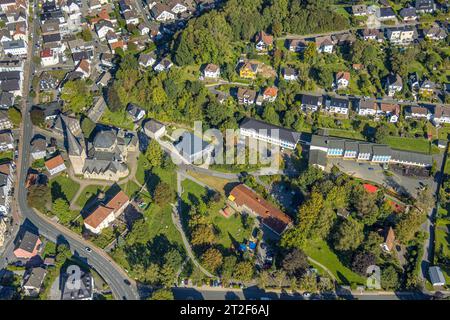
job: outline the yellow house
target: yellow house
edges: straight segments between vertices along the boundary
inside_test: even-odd
[[[245,63],[244,63],[240,69],[240,77],[243,78],[251,79],[255,79],[257,74],[258,68],[258,64],[254,64],[249,62]]]

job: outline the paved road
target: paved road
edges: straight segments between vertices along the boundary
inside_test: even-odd
[[[109,285],[116,299],[126,299],[131,300],[140,299],[134,283],[119,266],[112,261],[103,251],[97,248],[93,248],[92,252],[88,253],[85,249],[89,244],[78,235],[29,208],[27,202],[27,192],[25,187],[25,182],[29,163],[30,149],[30,143],[33,132],[33,127],[30,120],[29,111],[32,103],[29,97],[29,91],[31,87],[32,74],[34,73],[35,67],[30,57],[25,65],[24,90],[23,96],[29,98],[23,100],[20,146],[17,172],[18,176],[18,188],[16,188],[19,209],[22,216],[33,224],[38,230],[40,234],[52,241],[66,241],[74,254],[80,256],[100,274]],[[37,19],[35,19],[31,27],[32,41],[29,46],[34,50],[37,38]],[[132,284],[127,286],[124,281],[126,279]],[[33,55],[32,51],[29,57]]]

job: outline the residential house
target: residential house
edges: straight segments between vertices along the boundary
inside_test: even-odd
[[[220,68],[218,65],[212,64],[211,63],[207,65],[206,66],[203,71],[204,78],[215,79],[219,78],[220,76]]]
[[[365,116],[375,116],[377,113],[378,107],[377,103],[373,100],[364,99],[360,99],[358,107],[358,115]]]
[[[368,14],[368,10],[367,5],[353,5],[352,8],[352,12],[354,16],[366,16]]]
[[[14,162],[4,163],[0,165],[0,216],[7,216],[10,212],[11,194],[13,186],[14,180],[13,182],[14,176],[14,165]]]
[[[405,8],[401,9],[399,14],[404,22],[408,22],[417,20],[418,16],[417,17],[416,9],[412,7],[408,7],[410,8]]]
[[[387,76],[386,81],[386,90],[389,97],[394,97],[394,96],[397,92],[401,92],[403,88],[403,81],[400,75],[398,74],[391,74]]]
[[[315,41],[316,47],[319,53],[332,53],[333,51],[333,46],[334,48],[333,42],[330,36],[321,36],[323,37],[319,37],[315,38]]]
[[[445,278],[439,266],[430,266],[428,270],[429,274],[430,281],[434,288],[435,287],[441,287],[445,286],[446,282]]]
[[[13,128],[13,124],[11,120],[10,120],[7,112],[3,110],[0,110],[0,131],[11,129]]]
[[[250,105],[255,103],[257,92],[254,90],[249,89],[247,88],[239,87],[237,90],[237,95],[238,103],[241,104]]]
[[[49,172],[51,176],[53,176],[67,169],[66,168],[64,161],[64,160],[61,155],[58,155],[54,157],[45,161],[45,166],[46,168]]]
[[[302,52],[307,48],[308,44],[309,43],[302,39],[292,39],[287,41],[288,45],[288,49],[293,52]]]
[[[331,37],[333,44],[339,45],[340,46],[349,45],[353,44],[356,40],[356,38],[352,33],[348,32],[344,32],[344,33],[333,34]]]
[[[379,42],[383,42],[384,39],[383,34],[380,30],[376,29],[365,29],[361,31],[362,38],[366,41],[371,40]]]
[[[296,81],[298,78],[298,71],[292,68],[288,67],[287,67],[283,69],[283,76],[284,80],[289,81]]]
[[[34,160],[42,159],[46,157],[47,143],[45,137],[35,137],[31,142],[31,155]]]
[[[3,45],[3,50],[4,54],[8,56],[19,57],[23,57],[27,55],[27,46],[24,40],[13,40],[11,41],[7,41],[2,43]]]
[[[441,105],[439,105],[435,107],[435,111],[433,117],[434,122],[439,123],[437,124],[446,123],[450,123],[450,107],[445,106]]]
[[[35,257],[41,251],[42,241],[40,240],[38,235],[29,231],[19,232],[19,233],[15,241],[15,245],[14,252],[15,257],[19,259],[29,259]]]
[[[93,121],[95,124],[99,121],[107,107],[106,103],[102,95],[100,97],[96,99],[93,105],[88,111],[87,113],[87,117]]]
[[[12,135],[10,131],[2,131],[4,132],[0,132],[0,151],[14,150],[14,140]]]
[[[91,72],[91,68],[90,63],[88,60],[81,60],[74,71],[80,73],[82,79],[86,79],[90,77]]]
[[[95,30],[98,36],[101,41],[104,41],[106,37],[106,34],[110,31],[114,32],[114,28],[113,24],[109,21],[105,20],[102,20],[95,24]]]
[[[145,35],[146,35],[150,32],[150,28],[146,25],[142,23],[138,24],[137,28],[142,36]]]
[[[382,21],[391,20],[395,19],[396,17],[394,10],[390,7],[380,7],[376,14],[378,19],[378,20]]]
[[[35,267],[25,273],[24,279],[22,287],[26,296],[34,297],[38,297],[47,272],[45,268],[39,267]]]
[[[398,104],[380,103],[380,107],[377,113],[380,114],[384,115],[390,119],[388,120],[392,123],[396,123],[398,120],[400,113],[400,107]]]
[[[201,163],[203,159],[207,159],[210,155],[214,148],[213,144],[206,141],[192,133],[188,132],[184,132],[174,145],[177,150],[182,158],[188,163],[193,164]]]
[[[275,102],[276,98],[277,98],[278,88],[273,86],[272,87],[268,87],[264,90],[263,95],[263,100],[269,102]]]
[[[133,122],[137,122],[144,118],[146,113],[145,110],[144,110],[138,106],[132,103],[129,103],[126,109],[127,112],[131,117],[133,121]]]
[[[150,119],[144,122],[143,124],[143,128],[144,132],[149,138],[154,139],[158,139],[166,134],[166,126],[162,123],[154,119]]]
[[[128,206],[130,202],[129,198],[121,189],[115,196],[111,198],[108,202],[99,204],[84,220],[84,224],[85,228],[95,234],[100,234],[102,230],[106,228],[118,218],[125,210]]]
[[[14,94],[9,92],[1,91],[0,94],[0,108],[4,109],[8,109],[14,105]]]
[[[141,66],[146,68],[149,67],[153,66],[156,62],[156,57],[154,53],[150,53],[148,54],[140,54],[139,57],[138,61]]]
[[[415,6],[417,13],[422,13],[420,14],[427,13],[432,13],[435,11],[436,7],[434,0],[416,0],[415,2]]]
[[[413,27],[407,26],[403,26],[405,27],[396,27],[387,29],[387,37],[389,41],[393,44],[398,45],[406,45],[410,44],[414,41],[416,33],[416,31]]]
[[[349,100],[345,98],[335,97],[328,97],[325,102],[325,108],[327,112],[331,113],[344,115],[348,115],[349,111]]]
[[[419,90],[419,94],[424,97],[431,97],[433,96],[435,92],[437,87],[436,83],[433,82],[427,79],[425,79],[420,85]]]
[[[292,130],[270,124],[265,122],[250,118],[246,118],[246,119],[242,121],[239,127],[240,134],[241,136],[253,138],[259,140],[288,149],[294,150],[299,140],[299,134]]]
[[[173,63],[167,58],[163,58],[155,67],[154,65],[154,69],[156,72],[160,72],[169,70],[173,65]]]
[[[96,85],[100,87],[106,87],[109,83],[111,81],[112,77],[111,73],[108,70],[107,72],[103,72],[98,78],[96,82]]]
[[[291,218],[252,190],[244,184],[239,184],[232,189],[228,197],[228,200],[231,206],[236,210],[242,213],[247,213],[256,216],[263,225],[279,236],[281,236],[285,230],[291,226],[293,222]]]
[[[395,241],[395,235],[394,231],[392,227],[388,227],[390,228],[385,232],[384,241],[381,245],[383,251],[387,252],[391,252],[394,247]]]
[[[408,75],[408,83],[410,87],[411,92],[414,94],[418,93],[420,86],[420,79],[417,73],[418,72],[415,72]]]
[[[322,106],[323,98],[322,96],[311,95],[307,94],[303,94],[301,98],[301,107],[303,111],[307,112],[309,111],[314,112],[318,111],[321,106]]]
[[[242,78],[251,79],[255,79],[258,71],[259,65],[256,63],[248,62],[244,62],[241,67],[239,71],[240,77]]]
[[[335,82],[338,89],[344,89],[348,87],[350,79],[350,73],[348,72],[341,71],[337,73],[335,77]]]
[[[44,67],[52,66],[58,64],[59,62],[59,57],[57,53],[56,52],[49,48],[45,49],[40,52],[41,64]]]
[[[431,118],[432,114],[428,108],[419,106],[408,106],[404,108],[405,115],[405,119],[413,118],[416,119],[422,119],[424,118],[429,120]]]
[[[170,8],[166,4],[160,3],[156,3],[151,9],[151,13],[153,17],[156,21],[163,22],[165,22],[170,21],[175,19],[175,14],[171,12]]]
[[[447,33],[445,29],[440,27],[437,25],[433,25],[432,27],[423,31],[425,38],[437,41],[444,40],[447,38]]]
[[[273,45],[273,36],[267,34],[263,31],[260,31],[256,36],[255,42],[256,44],[256,50],[259,51],[267,52],[267,51],[271,50],[271,49]]]

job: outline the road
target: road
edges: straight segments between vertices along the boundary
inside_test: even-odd
[[[16,199],[18,199],[18,207],[23,218],[29,220],[38,230],[40,234],[52,241],[64,241],[69,245],[72,252],[76,255],[82,258],[100,274],[110,287],[116,299],[138,300],[139,296],[134,281],[128,278],[127,274],[116,264],[102,250],[95,248],[89,243],[85,241],[78,235],[29,208],[27,202],[27,191],[25,187],[25,182],[30,160],[30,143],[33,133],[33,127],[31,123],[29,112],[32,102],[29,96],[32,79],[35,69],[32,59],[34,47],[36,49],[36,41],[38,37],[36,33],[38,20],[35,15],[31,27],[32,42],[30,44],[31,50],[24,69],[24,89],[23,96],[28,98],[23,99],[22,110],[21,136],[20,140],[18,166],[17,165],[18,186],[16,189]],[[84,249],[89,245],[93,250],[89,253]],[[124,279],[130,281],[131,285],[125,284]]]

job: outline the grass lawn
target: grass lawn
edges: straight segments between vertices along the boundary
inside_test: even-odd
[[[82,192],[78,198],[76,202],[76,204],[82,208],[83,208],[90,198],[95,197],[98,193],[98,192],[106,190],[104,186],[96,185],[90,185],[86,187],[85,187]]]
[[[134,124],[126,112],[127,111],[112,112],[107,108],[106,108],[99,122],[104,124],[113,126],[130,130],[132,130],[134,126]]]
[[[324,265],[326,267],[334,274],[339,283],[348,285],[352,283],[365,284],[365,278],[355,273],[343,265],[340,261],[337,255],[329,248],[328,244],[324,241],[318,241],[314,242],[309,242],[304,249],[305,253],[313,259]]]
[[[352,139],[359,140],[365,140],[363,135],[360,133],[356,131],[347,130],[333,129],[325,129],[327,130],[329,135],[332,136],[336,137]]]
[[[70,202],[73,198],[80,187],[78,183],[63,175],[60,175],[55,178],[50,180],[50,186],[52,195],[52,199],[55,199],[63,197]]]
[[[3,151],[5,152],[0,152],[0,163],[9,162],[7,161],[12,161],[13,157],[13,151]]]
[[[136,192],[140,190],[140,186],[138,185],[133,181],[129,180],[127,183],[121,184],[119,185],[122,190],[131,198]]]
[[[231,182],[230,180],[225,179],[211,176],[191,171],[188,171],[188,174],[196,179],[201,182],[215,189],[221,193],[223,195],[225,195],[225,186]]]
[[[249,217],[246,222],[246,226],[245,228],[240,214],[226,218],[221,215],[219,211],[224,205],[223,201],[216,203],[211,203],[208,210],[209,216],[208,216],[211,222],[218,230],[217,237],[217,244],[221,245],[225,248],[231,248],[232,244],[232,239],[240,242],[244,239],[248,239],[250,235],[253,224],[253,218]],[[207,195],[207,189],[190,180],[187,179],[182,182],[183,190],[182,200],[189,206],[193,204],[195,198],[201,199]],[[187,219],[186,207],[183,211],[184,219]]]
[[[413,138],[394,137],[386,137],[383,142],[395,149],[407,151],[417,152],[427,154],[429,154],[431,149],[430,147],[430,143],[427,139]]]

